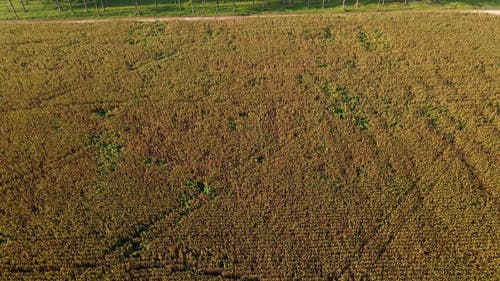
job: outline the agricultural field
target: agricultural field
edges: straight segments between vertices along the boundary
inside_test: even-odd
[[[500,16],[485,14],[443,12],[341,14],[189,21],[101,21],[90,23],[27,21],[0,21],[0,245],[0,280],[496,280],[500,274],[499,188],[500,184]]]
[[[500,9],[500,0],[368,0],[238,0],[95,0],[1,0],[0,19],[33,19],[78,18],[129,17],[148,16],[153,17],[172,16],[176,17],[183,16],[206,16],[266,14],[271,13],[288,14],[292,13],[311,14],[330,12],[370,12],[379,11],[455,9]]]

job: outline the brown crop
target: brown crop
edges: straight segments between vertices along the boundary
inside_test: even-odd
[[[500,18],[492,15],[422,12],[348,15],[323,15],[217,21],[111,22],[80,24],[42,22],[30,23],[2,22],[0,37],[0,280],[495,280],[499,275],[499,184]]]

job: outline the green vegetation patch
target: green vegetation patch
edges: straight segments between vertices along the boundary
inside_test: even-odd
[[[350,94],[346,88],[341,87],[332,85],[329,83],[325,83],[320,87],[323,93],[331,103],[328,107],[329,110],[332,115],[340,119],[346,119],[355,124],[362,130],[368,129],[369,121],[368,117],[365,116],[363,111],[360,107],[360,96]]]
[[[94,153],[93,158],[97,166],[98,172],[102,174],[107,174],[110,172],[114,171],[124,149],[124,146],[119,142],[116,134],[112,132],[108,131],[104,131],[97,134],[93,134],[89,136],[89,140],[90,144],[94,147]]]
[[[103,119],[108,119],[114,116],[114,113],[112,109],[99,107],[99,108],[94,109],[92,112],[93,113],[99,117]]]
[[[373,32],[367,32],[360,30],[358,33],[357,37],[359,42],[364,49],[368,51],[381,50],[388,50],[390,47],[387,40],[384,37],[382,32],[378,30],[374,30]]]

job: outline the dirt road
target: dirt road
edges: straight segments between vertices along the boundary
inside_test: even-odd
[[[312,15],[313,14],[256,14],[252,15],[219,16],[199,16],[189,17],[191,16],[183,17],[133,17],[111,18],[101,18],[97,19],[93,18],[89,19],[58,19],[52,20],[53,19],[15,20],[18,22],[29,23],[47,21],[62,23],[78,23],[82,24],[99,22],[122,21],[140,21],[144,22],[167,21],[214,21],[235,20],[239,20],[251,18],[263,18],[292,17]],[[500,15],[500,10],[436,10],[433,12],[451,12],[474,13],[482,13],[487,14]],[[411,11],[412,13],[417,12],[431,12],[423,10],[421,11]],[[394,11],[390,13],[409,12],[407,11]],[[5,21],[14,21],[12,20],[0,20],[0,22]],[[350,13],[345,15],[351,15]]]

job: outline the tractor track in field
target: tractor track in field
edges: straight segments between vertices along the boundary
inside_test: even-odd
[[[296,13],[284,14],[260,14],[244,15],[222,16],[187,16],[175,17],[171,16],[157,17],[127,17],[105,18],[72,19],[31,19],[9,20],[0,20],[0,23],[4,22],[27,23],[25,24],[45,22],[59,23],[76,24],[86,24],[110,22],[158,22],[181,21],[220,21],[237,20],[261,18],[277,18],[298,17],[302,17],[316,15],[329,15],[333,14],[338,15],[356,15],[360,12],[354,12],[352,13],[319,13],[315,14],[307,13],[300,14]],[[500,15],[500,9],[494,9],[460,10],[426,10],[408,11],[402,10],[398,11],[364,12],[373,14],[376,13],[384,14],[389,13],[446,13],[468,13],[483,14]]]

